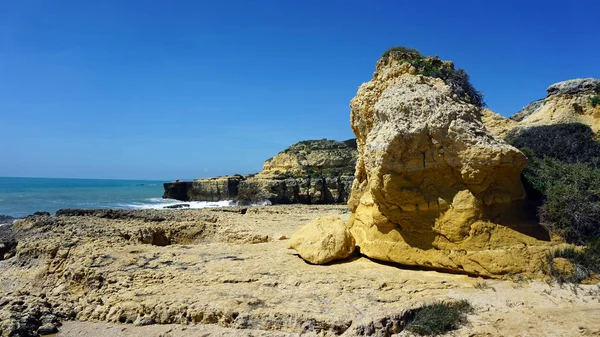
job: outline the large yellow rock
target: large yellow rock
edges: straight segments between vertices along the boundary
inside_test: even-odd
[[[292,235],[288,243],[288,247],[297,251],[304,260],[314,264],[324,264],[336,260],[343,259],[352,254],[355,248],[355,241],[344,223],[339,217],[331,216],[316,219],[308,224]]]
[[[490,110],[484,107],[481,111],[481,118],[482,122],[489,132],[493,134],[498,136],[503,137],[512,129],[519,124],[515,121],[505,117]]]
[[[488,276],[497,276],[510,273],[535,273],[543,270],[545,249],[551,243],[534,238],[548,236],[538,224],[526,221],[521,215],[522,203],[525,195],[520,176],[527,160],[521,152],[488,131],[482,123],[480,108],[458,98],[453,89],[441,79],[418,75],[409,63],[390,55],[381,58],[371,81],[362,85],[351,103],[351,125],[356,136],[359,154],[352,194],[349,203],[351,214],[349,226],[362,253],[372,258],[406,264]],[[452,62],[441,62],[446,67],[453,68]]]

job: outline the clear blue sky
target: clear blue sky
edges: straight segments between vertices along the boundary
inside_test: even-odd
[[[578,77],[600,77],[600,3],[596,0],[568,1],[415,1],[290,0],[254,1],[148,1],[114,0],[92,1],[67,0],[31,1],[0,1],[0,176],[174,179],[260,171],[263,161],[298,140],[327,138],[342,140],[354,137],[349,126],[349,102],[360,84],[370,79],[377,59],[390,46],[403,45],[419,49],[423,53],[454,61],[456,66],[468,70],[476,88],[482,91],[490,108],[508,117],[531,101],[544,96],[546,87],[555,82]]]

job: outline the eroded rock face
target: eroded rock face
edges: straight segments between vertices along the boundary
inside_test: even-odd
[[[176,181],[163,184],[165,192],[162,197],[184,201],[196,200],[197,201],[210,201],[231,200],[237,195],[239,182],[245,178],[240,175],[212,178],[203,178],[192,181]]]
[[[288,244],[288,248],[296,250],[304,260],[314,264],[324,264],[332,261],[344,259],[351,255],[355,248],[355,241],[344,223],[339,217],[331,216],[317,219],[311,222],[292,235]]]
[[[213,201],[232,200],[242,205],[269,203],[274,204],[290,204],[294,203],[311,204],[329,204],[346,203],[349,198],[357,156],[356,143],[355,139],[340,142],[332,140],[323,139],[302,141],[289,147],[264,163],[263,171],[257,174],[252,174],[245,177],[240,175],[211,178],[203,178],[192,181],[176,181],[164,183],[164,191],[163,198],[167,198],[185,201]]]
[[[532,234],[541,228],[520,218],[519,205],[525,196],[520,175],[527,162],[522,153],[487,131],[482,123],[480,108],[457,98],[450,86],[440,79],[419,75],[403,60],[388,56],[379,61],[372,80],[360,87],[356,96],[351,102],[351,123],[357,138],[359,156],[352,193],[349,204],[352,214],[349,225],[362,253],[370,257],[410,265],[416,265],[489,276],[511,273],[539,272],[543,265],[543,246],[548,244],[522,233]]]
[[[259,204],[262,202],[267,201],[273,204],[293,204],[297,203],[306,204],[337,204],[347,202],[349,197],[353,180],[353,177],[343,176],[335,178],[300,178],[278,179],[251,178],[241,183],[239,187],[239,192],[235,199],[235,201],[241,204]]]
[[[512,129],[517,126],[517,122],[514,120],[505,117],[490,110],[484,107],[481,111],[481,118],[482,122],[488,131],[497,136],[504,137]]]
[[[288,178],[293,177],[337,177],[344,174],[351,175],[354,171],[357,155],[355,143],[353,139],[342,142],[331,140],[323,139],[321,140],[307,140],[296,143],[266,161],[263,166],[263,171],[259,173],[259,176],[266,177],[284,177]]]
[[[582,123],[590,126],[597,133],[600,129],[600,103],[594,103],[594,98],[600,102],[600,79],[590,78],[583,79],[573,79],[553,84],[547,88],[547,96],[543,99],[532,102],[521,111],[512,116],[511,119],[518,122],[518,127],[526,127],[546,125],[576,123]]]

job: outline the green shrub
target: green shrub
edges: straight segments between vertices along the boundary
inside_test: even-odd
[[[382,57],[386,57],[392,54],[416,55],[421,56],[420,52],[416,49],[402,46],[398,46],[390,48],[383,53]]]
[[[520,149],[527,149],[532,153],[528,154],[540,158],[548,157],[569,163],[584,162],[590,164],[595,164],[600,157],[600,143],[596,141],[596,136],[590,127],[586,125],[578,123],[572,123],[570,124],[563,124],[542,126],[525,129],[516,129],[508,133],[505,140],[512,145]]]
[[[418,73],[423,75],[442,79],[447,84],[451,87],[452,92],[460,99],[479,107],[485,107],[486,105],[483,98],[483,94],[475,89],[470,82],[470,78],[466,71],[462,69],[457,70],[449,64],[444,62],[437,57],[424,57],[418,50],[401,46],[397,46],[389,49],[383,55],[383,57],[391,56],[399,60],[399,62],[407,62],[416,68]]]
[[[593,133],[589,127],[581,124],[568,124],[532,128],[509,134],[505,140],[523,151],[530,159],[523,173],[523,179],[529,200],[537,207],[540,224],[550,232],[557,234],[570,243],[579,244],[586,244],[600,235],[600,144],[596,141]]]
[[[590,98],[590,102],[593,108],[594,106],[594,108],[598,105],[600,105],[600,96],[593,96]]]
[[[600,238],[596,238],[582,249],[578,250],[572,247],[569,247],[548,252],[547,254],[548,274],[561,284],[566,282],[571,283],[578,283],[588,278],[593,274],[600,274]],[[566,274],[562,271],[557,269],[554,264],[553,260],[558,257],[567,259],[573,264],[574,270],[572,273]]]
[[[566,163],[550,158],[530,158],[530,162],[523,173],[528,186],[533,188],[543,195],[542,203],[538,210],[540,224],[550,232],[557,234],[570,243],[579,244],[585,244],[595,237],[600,236],[600,170],[583,163]]]
[[[466,300],[451,302],[444,302],[440,301],[425,305],[417,310],[413,319],[407,323],[406,330],[415,334],[423,336],[424,335],[433,336],[442,334],[446,332],[458,329],[463,324],[467,323],[467,318],[466,314],[474,312],[473,306]]]
[[[357,143],[356,138],[351,138],[353,139],[349,139],[342,142],[348,146],[348,147],[356,150],[357,148]]]

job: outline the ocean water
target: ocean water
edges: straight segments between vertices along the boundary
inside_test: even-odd
[[[45,211],[53,213],[58,209],[67,208],[102,208],[125,209],[161,209],[166,206],[183,203],[189,204],[191,208],[199,208],[229,206],[231,201],[211,202],[186,202],[170,199],[162,199],[163,189],[163,181],[129,180],[81,179],[45,178],[8,178],[0,177],[0,215],[6,215],[14,217],[23,217],[38,211]]]

